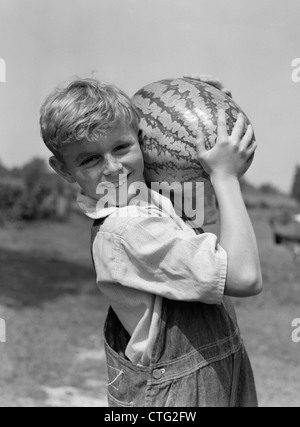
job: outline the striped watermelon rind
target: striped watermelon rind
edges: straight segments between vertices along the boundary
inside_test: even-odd
[[[199,126],[205,137],[205,144],[207,149],[212,148],[215,144],[217,136],[217,109],[225,110],[229,132],[231,133],[239,112],[245,114],[245,128],[250,122],[245,113],[228,95],[208,84],[197,80],[185,78],[176,79],[167,79],[147,85],[136,93],[132,99],[141,116],[140,127],[140,135],[145,165],[144,175],[147,182],[166,182],[170,184],[174,182],[204,182],[205,188],[205,225],[216,221],[216,212],[214,192],[208,176],[202,167],[197,157],[195,142]]]

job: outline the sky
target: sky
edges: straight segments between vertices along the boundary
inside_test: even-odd
[[[300,57],[300,0],[0,0],[0,58],[4,59],[6,66],[6,82],[0,82],[0,161],[7,167],[21,166],[35,157],[48,159],[50,153],[42,143],[39,130],[39,109],[47,95],[61,82],[67,82],[76,77],[93,77],[116,84],[131,96],[144,85],[165,78],[177,77],[192,73],[208,73],[221,78],[225,86],[232,90],[233,96],[249,117],[254,127],[259,146],[253,163],[245,178],[255,185],[270,183],[284,191],[290,191],[296,167],[300,162],[300,82],[293,81],[292,73],[297,71],[292,65],[293,61]]]

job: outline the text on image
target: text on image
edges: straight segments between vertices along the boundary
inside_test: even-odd
[[[6,81],[6,63],[4,59],[0,58],[0,83],[5,83]]]
[[[292,333],[292,341],[295,343],[300,343],[300,318],[297,318],[292,321],[292,328],[294,328],[293,332]]]
[[[295,58],[292,63],[292,66],[294,69],[292,73],[292,81],[295,83],[299,83],[300,81],[300,58]]]

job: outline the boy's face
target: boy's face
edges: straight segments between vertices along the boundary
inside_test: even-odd
[[[67,145],[62,152],[64,162],[61,162],[53,156],[50,160],[50,164],[56,172],[69,182],[77,182],[81,188],[86,194],[95,199],[102,198],[96,192],[98,185],[105,182],[119,183],[119,175],[127,175],[127,189],[132,182],[145,182],[143,174],[144,170],[144,161],[137,135],[129,125],[123,121],[119,121],[112,131],[102,137],[95,143],[86,142]]]

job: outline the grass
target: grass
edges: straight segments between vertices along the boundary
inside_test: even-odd
[[[94,273],[89,252],[89,239],[90,221],[78,215],[73,215],[68,223],[42,222],[6,226],[0,230],[0,318],[5,319],[7,326],[7,343],[0,345],[0,406],[42,407],[65,406],[106,406],[106,371],[102,332],[103,324],[106,315],[107,303],[96,288]],[[300,317],[300,264],[294,261],[292,253],[287,247],[274,245],[268,219],[272,211],[265,209],[250,211],[258,240],[264,279],[264,293],[258,297],[242,300],[235,300],[239,322],[254,369],[261,406],[300,406],[300,386],[298,380],[300,373],[299,355],[300,345],[292,342],[292,319]],[[208,230],[218,232],[218,227],[214,226]]]

